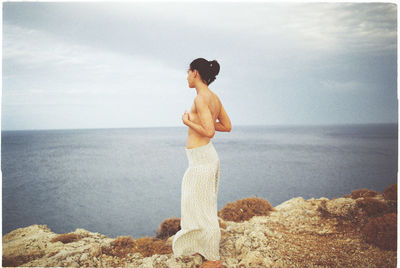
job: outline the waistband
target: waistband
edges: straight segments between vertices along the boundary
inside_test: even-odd
[[[189,148],[185,148],[189,164],[190,165],[197,165],[213,163],[220,160],[214,146],[211,140],[205,145],[203,145],[198,147],[187,149]]]

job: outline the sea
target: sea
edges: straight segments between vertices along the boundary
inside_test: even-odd
[[[185,150],[187,135],[187,127],[153,127],[149,128],[126,128],[1,131],[2,213],[2,229],[3,235],[15,229],[35,224],[45,224],[55,233],[73,232],[78,227],[114,238],[121,236],[141,237],[155,235],[161,222],[172,217],[180,217],[181,184],[184,172],[189,165]],[[272,206],[276,206],[292,198],[301,197],[305,199],[325,197],[330,199],[343,196],[356,189],[365,188],[381,192],[388,186],[397,182],[398,168],[398,124],[315,125],[233,126],[231,132],[217,132],[212,140],[220,159],[220,174],[218,198],[218,211],[229,202],[249,197],[259,197],[268,200]]]

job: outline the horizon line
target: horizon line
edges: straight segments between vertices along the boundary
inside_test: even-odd
[[[337,126],[360,125],[365,125],[394,124],[398,124],[398,122],[370,122],[368,123],[327,123],[323,124],[319,123],[312,124],[308,123],[300,124],[247,124],[249,125],[244,124],[236,125],[236,127],[264,127],[287,126],[300,126],[298,127],[305,126]],[[38,131],[43,130],[41,131],[49,130],[47,131],[56,130],[89,130],[112,129],[128,129],[151,128],[186,128],[186,126],[179,126],[173,125],[175,126],[137,126],[115,127],[105,127],[83,128],[58,128],[50,129],[46,128],[32,129],[1,129],[1,132],[14,131]]]

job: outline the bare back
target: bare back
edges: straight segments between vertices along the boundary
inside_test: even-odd
[[[216,94],[211,91],[203,93],[203,96],[206,100],[209,108],[212,115],[213,122],[215,126],[215,124],[220,112],[221,108],[221,102]],[[210,138],[206,136],[203,136],[191,128],[189,126],[188,131],[188,135],[186,147],[187,149],[198,147],[207,144],[210,140]],[[194,102],[189,112],[189,116],[190,120],[197,124],[201,125],[201,121],[198,115],[195,103]]]

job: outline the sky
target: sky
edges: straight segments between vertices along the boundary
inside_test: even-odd
[[[187,72],[190,62],[197,58],[217,60],[220,65],[220,72],[209,88],[219,96],[232,122],[232,129],[236,125],[316,125],[372,123],[398,123],[397,74],[397,7],[394,3],[294,2],[170,2],[3,2],[1,130],[42,129],[114,128],[184,126],[181,115],[192,106],[197,89],[188,87]]]

